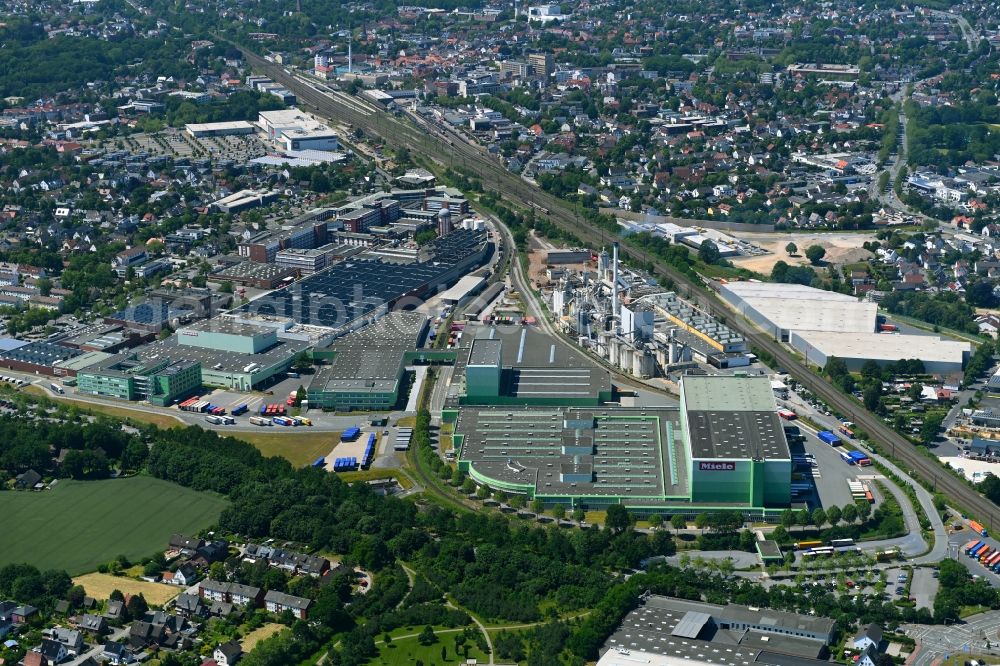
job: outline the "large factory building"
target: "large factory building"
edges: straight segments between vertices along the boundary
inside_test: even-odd
[[[692,502],[748,504],[752,506],[780,506],[788,504],[791,490],[791,456],[782,425],[776,412],[776,405],[770,383],[767,377],[687,376],[682,379],[680,417],[689,450],[688,475],[691,480]]]
[[[444,411],[445,420],[453,422],[460,468],[480,484],[541,499],[545,504],[598,509],[621,503],[637,514],[692,514],[715,510],[740,509],[748,516],[776,515],[791,503],[791,458],[769,380],[765,377],[731,376],[684,376],[681,382],[681,409],[664,407],[628,408],[605,404],[586,407],[545,407],[537,403],[499,404],[491,400]],[[469,362],[468,390],[475,395],[496,392],[496,368],[501,365],[502,346],[495,341],[477,340]]]

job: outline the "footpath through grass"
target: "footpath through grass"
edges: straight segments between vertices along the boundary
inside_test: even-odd
[[[88,572],[122,554],[131,559],[138,559],[164,548],[171,534],[196,532],[215,523],[228,501],[217,495],[195,491],[166,481],[144,476],[130,478],[95,481],[60,481],[53,489],[36,492],[22,491],[2,492],[0,516],[0,566],[11,563],[28,562],[43,570],[53,568],[64,569],[72,575]]]
[[[424,627],[409,627],[395,630],[390,635],[394,637],[390,644],[386,645],[381,637],[377,637],[376,644],[380,654],[367,663],[373,666],[377,665],[388,666],[413,666],[418,660],[428,666],[432,664],[466,664],[466,658],[463,653],[456,653],[455,638],[464,632],[465,628],[453,628],[435,627],[436,641],[429,645],[421,645],[417,636]],[[475,659],[481,664],[489,663],[489,656],[480,651],[473,640],[468,640],[465,644],[469,646],[468,658]]]

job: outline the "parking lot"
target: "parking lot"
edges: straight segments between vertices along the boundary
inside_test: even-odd
[[[267,145],[256,135],[193,138],[182,130],[171,128],[152,134],[136,134],[124,138],[124,148],[134,153],[145,152],[152,156],[164,155],[173,158],[209,158],[219,160],[229,160],[239,163],[245,163],[251,159],[265,155],[268,149]]]

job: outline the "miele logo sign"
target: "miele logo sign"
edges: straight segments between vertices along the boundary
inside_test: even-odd
[[[733,462],[707,462],[703,461],[699,463],[699,471],[735,471],[737,465]]]

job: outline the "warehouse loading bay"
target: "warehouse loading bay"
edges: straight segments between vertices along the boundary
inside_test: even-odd
[[[800,428],[801,437],[798,442],[789,437],[789,447],[793,456],[807,456],[811,465],[807,467],[799,466],[793,468],[793,483],[809,483],[813,491],[800,495],[792,501],[798,505],[807,504],[810,509],[834,506],[842,507],[853,502],[848,481],[865,481],[874,486],[870,481],[873,477],[880,478],[879,473],[872,467],[861,467],[846,464],[840,454],[842,447],[832,447],[819,440],[813,432],[795,421],[790,424]],[[877,490],[873,487],[876,503],[880,500]],[[882,479],[882,483],[892,483],[886,479]]]

